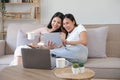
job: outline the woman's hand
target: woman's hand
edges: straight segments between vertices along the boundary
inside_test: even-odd
[[[64,45],[68,44],[68,42],[65,38],[65,40],[62,40],[62,41]]]
[[[34,48],[38,48],[39,46],[38,47],[37,43],[32,43],[28,44],[28,46]]]
[[[56,48],[55,44],[51,41],[50,42],[49,40],[47,45],[45,45],[48,49],[52,49]]]
[[[48,45],[44,45],[49,49],[53,49],[63,47],[61,46],[56,46],[55,43],[51,42],[53,41],[48,41]]]

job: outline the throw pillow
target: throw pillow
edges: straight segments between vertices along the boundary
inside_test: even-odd
[[[107,35],[108,27],[101,27],[97,28],[87,29],[88,41],[88,57],[106,57],[106,43]]]
[[[28,40],[27,38],[27,34],[21,30],[19,30],[17,36],[17,40],[16,47],[23,45],[26,45],[30,43],[38,43],[39,41],[39,36],[35,36],[35,39],[33,40]]]

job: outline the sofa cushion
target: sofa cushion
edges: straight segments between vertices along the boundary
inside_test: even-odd
[[[12,23],[14,24],[9,24],[7,29],[6,42],[6,49],[5,47],[6,51],[5,49],[7,55],[8,54],[14,53],[15,48],[16,50],[16,46],[17,36],[18,30],[23,30],[21,31],[27,32],[37,29],[41,27],[45,27],[43,26],[45,25],[41,24],[27,23],[23,24],[19,23]],[[11,37],[11,35],[12,35],[12,36]]]
[[[120,58],[112,57],[107,57],[105,58],[92,58],[88,59],[88,60],[85,65],[85,67],[89,68],[93,70],[94,70],[96,75],[95,74],[95,78],[109,78],[117,80],[115,79],[118,78],[118,80],[120,79],[120,63],[119,65],[120,61]]]
[[[39,41],[39,36],[35,36],[35,39],[33,40],[28,40],[27,38],[27,34],[21,30],[19,30],[17,36],[17,41],[16,45],[17,47],[23,45],[25,45],[31,43],[38,43]]]
[[[0,71],[1,71],[6,67],[9,65],[4,64],[6,65],[0,65]]]
[[[86,67],[99,68],[113,68],[114,69],[115,68],[120,69],[120,63],[119,65],[120,61],[120,58],[112,57],[108,57],[104,58],[94,58],[88,59],[87,63],[85,65]]]
[[[106,43],[107,35],[108,27],[99,27],[101,28],[97,28],[87,29],[88,41],[88,57],[106,57]]]
[[[13,55],[3,55],[5,56],[0,56],[0,65],[9,65],[10,63],[13,59]]]

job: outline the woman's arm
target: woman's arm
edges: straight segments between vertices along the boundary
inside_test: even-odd
[[[81,44],[86,46],[87,44],[87,32],[86,31],[82,31],[80,34],[80,40],[76,41],[67,41],[66,39],[65,43],[71,45]]]
[[[34,43],[29,44],[30,47],[37,48],[37,47],[42,48],[52,49],[59,48],[63,47],[63,45],[56,46],[53,42],[50,41],[49,40],[47,45],[41,44],[43,45],[39,45],[39,42],[38,44]],[[61,32],[60,34],[62,41],[65,40],[65,36],[66,37],[65,33]],[[53,36],[53,38],[54,38],[54,37]],[[40,41],[40,43],[41,43],[41,42]]]

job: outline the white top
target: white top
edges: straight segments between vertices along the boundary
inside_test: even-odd
[[[78,26],[74,28],[74,30],[70,33],[68,34],[67,41],[76,41],[80,40],[80,36],[79,38],[80,34],[80,32],[85,31],[86,31],[85,27],[81,24],[78,25]]]

